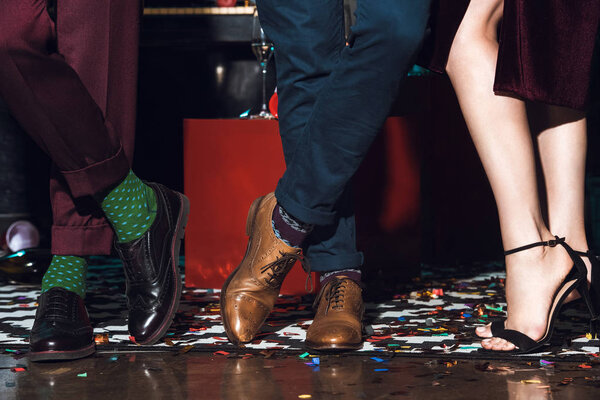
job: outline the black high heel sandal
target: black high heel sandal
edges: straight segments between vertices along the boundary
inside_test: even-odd
[[[532,352],[547,344],[550,340],[552,335],[554,322],[559,313],[560,309],[566,298],[573,290],[577,289],[586,303],[589,312],[591,316],[590,321],[590,332],[593,338],[598,336],[600,327],[600,317],[597,312],[595,304],[592,300],[588,287],[587,278],[587,269],[580,257],[569,245],[565,243],[565,238],[560,238],[556,236],[554,240],[538,242],[527,245],[506,251],[504,255],[509,255],[536,247],[541,246],[546,246],[553,247],[560,245],[567,251],[574,264],[570,271],[554,294],[550,309],[548,313],[547,324],[545,333],[539,340],[535,341],[526,335],[518,331],[505,328],[504,321],[496,321],[491,324],[491,330],[494,337],[498,337],[506,340],[514,344],[517,348],[509,353],[513,353],[523,354]]]

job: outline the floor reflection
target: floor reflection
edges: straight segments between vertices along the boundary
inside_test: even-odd
[[[75,398],[84,400],[102,398],[110,400],[111,395],[114,400],[121,399],[183,399],[187,398],[186,387],[186,362],[173,362],[166,357],[157,357],[150,354],[111,354],[94,357],[72,362],[52,363],[29,363],[27,374],[18,375],[19,379],[17,383],[19,398],[47,398],[66,399]]]
[[[344,399],[365,399],[369,398],[365,392],[363,383],[364,377],[364,367],[365,363],[362,358],[356,357],[349,357],[347,358],[339,358],[330,363],[325,362],[323,365],[313,369],[312,377],[311,381],[316,398],[322,397],[327,399],[330,396],[343,396]]]
[[[268,399],[281,400],[285,398],[281,390],[281,386],[275,379],[272,373],[273,368],[269,368],[265,363],[265,360],[261,358],[251,358],[247,359],[228,359],[225,364],[220,385],[221,389],[221,399],[226,400],[235,400]]]
[[[551,387],[546,376],[541,375],[537,373],[532,374],[520,374],[520,380],[512,379],[507,379],[507,384],[508,398],[511,400],[547,400],[551,398]]]
[[[315,399],[394,399],[399,398],[428,399],[437,398],[444,399],[475,398],[519,400],[523,399],[600,398],[600,364],[589,363],[589,368],[582,368],[576,363],[557,363],[549,367],[541,367],[539,362],[511,362],[472,360],[440,360],[420,358],[384,358],[350,355],[340,356],[324,355],[301,358],[296,355],[259,354],[249,355],[190,353],[184,354],[160,352],[138,353],[102,353],[87,359],[69,362],[35,364],[6,355],[0,355],[0,399],[69,399],[94,400],[141,399],[145,400],[164,399],[240,399],[283,400],[304,398]],[[25,371],[17,371],[10,368],[23,366]]]

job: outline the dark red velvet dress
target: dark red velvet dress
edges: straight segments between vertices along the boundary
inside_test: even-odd
[[[600,18],[600,0],[505,0],[504,15],[499,38],[500,47],[495,79],[494,90],[497,94],[510,94],[526,100],[535,101],[577,109],[584,109],[587,103],[590,79],[592,72],[592,59]],[[432,16],[432,34],[425,46],[423,64],[432,70],[440,73],[444,73],[451,44],[469,3],[469,0],[437,0]]]

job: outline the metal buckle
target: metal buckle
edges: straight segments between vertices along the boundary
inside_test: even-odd
[[[555,239],[550,240],[546,242],[549,247],[554,247],[563,242],[564,242],[565,237],[561,238],[556,237]]]

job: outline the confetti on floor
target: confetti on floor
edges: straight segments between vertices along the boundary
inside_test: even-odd
[[[474,328],[504,316],[504,272],[500,265],[492,263],[469,268],[461,267],[459,271],[450,267],[423,267],[421,278],[403,285],[401,290],[386,300],[366,303],[365,324],[365,343],[360,353],[382,359],[388,356],[416,356],[449,358],[516,359],[543,359],[546,364],[562,360],[586,362],[599,352],[600,340],[586,338],[587,321],[585,310],[580,303],[566,306],[555,329],[552,346],[540,353],[526,356],[481,353],[478,339],[474,334]],[[97,349],[149,350],[149,346],[140,346],[132,342],[127,331],[123,273],[120,260],[95,256],[91,261],[88,276],[89,291],[85,299],[95,330]],[[150,349],[184,353],[188,351],[205,351],[221,355],[241,350],[228,343],[219,314],[219,290],[186,288],[184,292],[178,314],[165,339]],[[241,351],[246,352],[276,351],[295,352],[302,358],[314,359],[315,355],[307,353],[303,343],[307,329],[312,321],[311,296],[282,296],[260,334]],[[39,291],[36,287],[5,285],[0,287],[0,344],[5,352],[16,352],[25,349],[35,313],[36,301]]]

